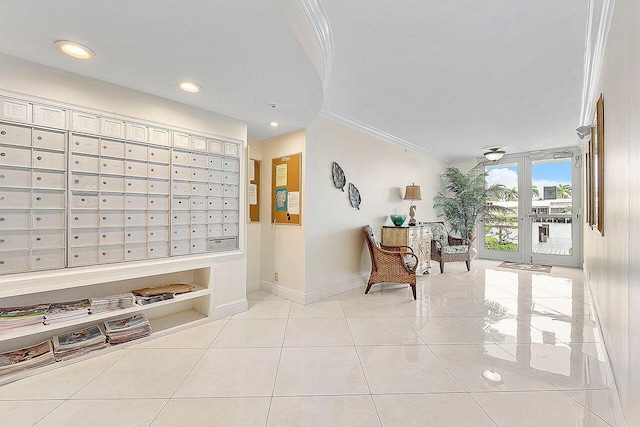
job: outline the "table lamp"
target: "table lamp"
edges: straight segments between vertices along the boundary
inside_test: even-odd
[[[416,206],[413,205],[413,201],[417,200],[421,200],[420,186],[415,185],[413,182],[412,185],[407,185],[405,193],[404,200],[411,200],[410,211],[410,219],[408,225],[410,226],[414,226],[417,224],[415,218],[415,212]]]

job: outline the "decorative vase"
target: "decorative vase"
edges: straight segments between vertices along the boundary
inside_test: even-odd
[[[395,226],[402,226],[405,221],[407,216],[404,214],[390,214],[389,216],[391,220]]]

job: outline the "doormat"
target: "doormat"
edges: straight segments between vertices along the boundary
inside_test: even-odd
[[[534,264],[530,264],[518,263],[504,261],[497,267],[514,269],[528,271],[539,272],[550,273],[552,266]]]

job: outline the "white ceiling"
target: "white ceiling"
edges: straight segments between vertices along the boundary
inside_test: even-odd
[[[366,1],[318,0],[325,9],[332,34],[333,61],[324,92],[321,79],[298,39],[269,0],[109,0],[59,1],[3,0],[0,4],[0,52],[189,104],[247,121],[250,137],[264,139],[308,126],[323,107],[325,113],[390,136],[390,138],[453,161],[481,156],[484,146],[508,146],[509,153],[576,145],[575,129],[579,123],[587,10],[587,0],[486,1],[450,0],[370,0]],[[70,39],[90,46],[99,56],[87,63],[62,56],[52,45],[58,39]],[[175,85],[180,80],[196,80],[205,90],[195,95],[182,92]],[[310,0],[271,0],[279,6],[299,7]],[[277,130],[267,126],[272,119],[281,123]],[[269,103],[277,103],[279,108],[271,109]]]

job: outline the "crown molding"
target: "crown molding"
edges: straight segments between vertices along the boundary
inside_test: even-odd
[[[334,55],[333,41],[331,28],[325,11],[319,0],[298,0],[299,4],[312,27],[319,45],[323,59],[324,73],[323,84],[326,88],[331,72]]]
[[[599,90],[600,80],[608,36],[614,8],[615,0],[603,0],[601,9],[596,9],[596,0],[589,0],[589,6],[587,28],[585,42],[585,56],[583,74],[583,87],[581,108],[580,125],[588,125],[592,124],[595,104],[599,96]],[[599,16],[598,27],[594,28],[594,18]],[[595,35],[595,43],[592,42]]]
[[[332,120],[333,120],[344,125],[395,145],[405,149],[410,149],[426,156],[431,157],[444,162],[450,163],[451,159],[437,154],[427,150],[412,143],[397,137],[341,114],[323,107],[319,115]]]

